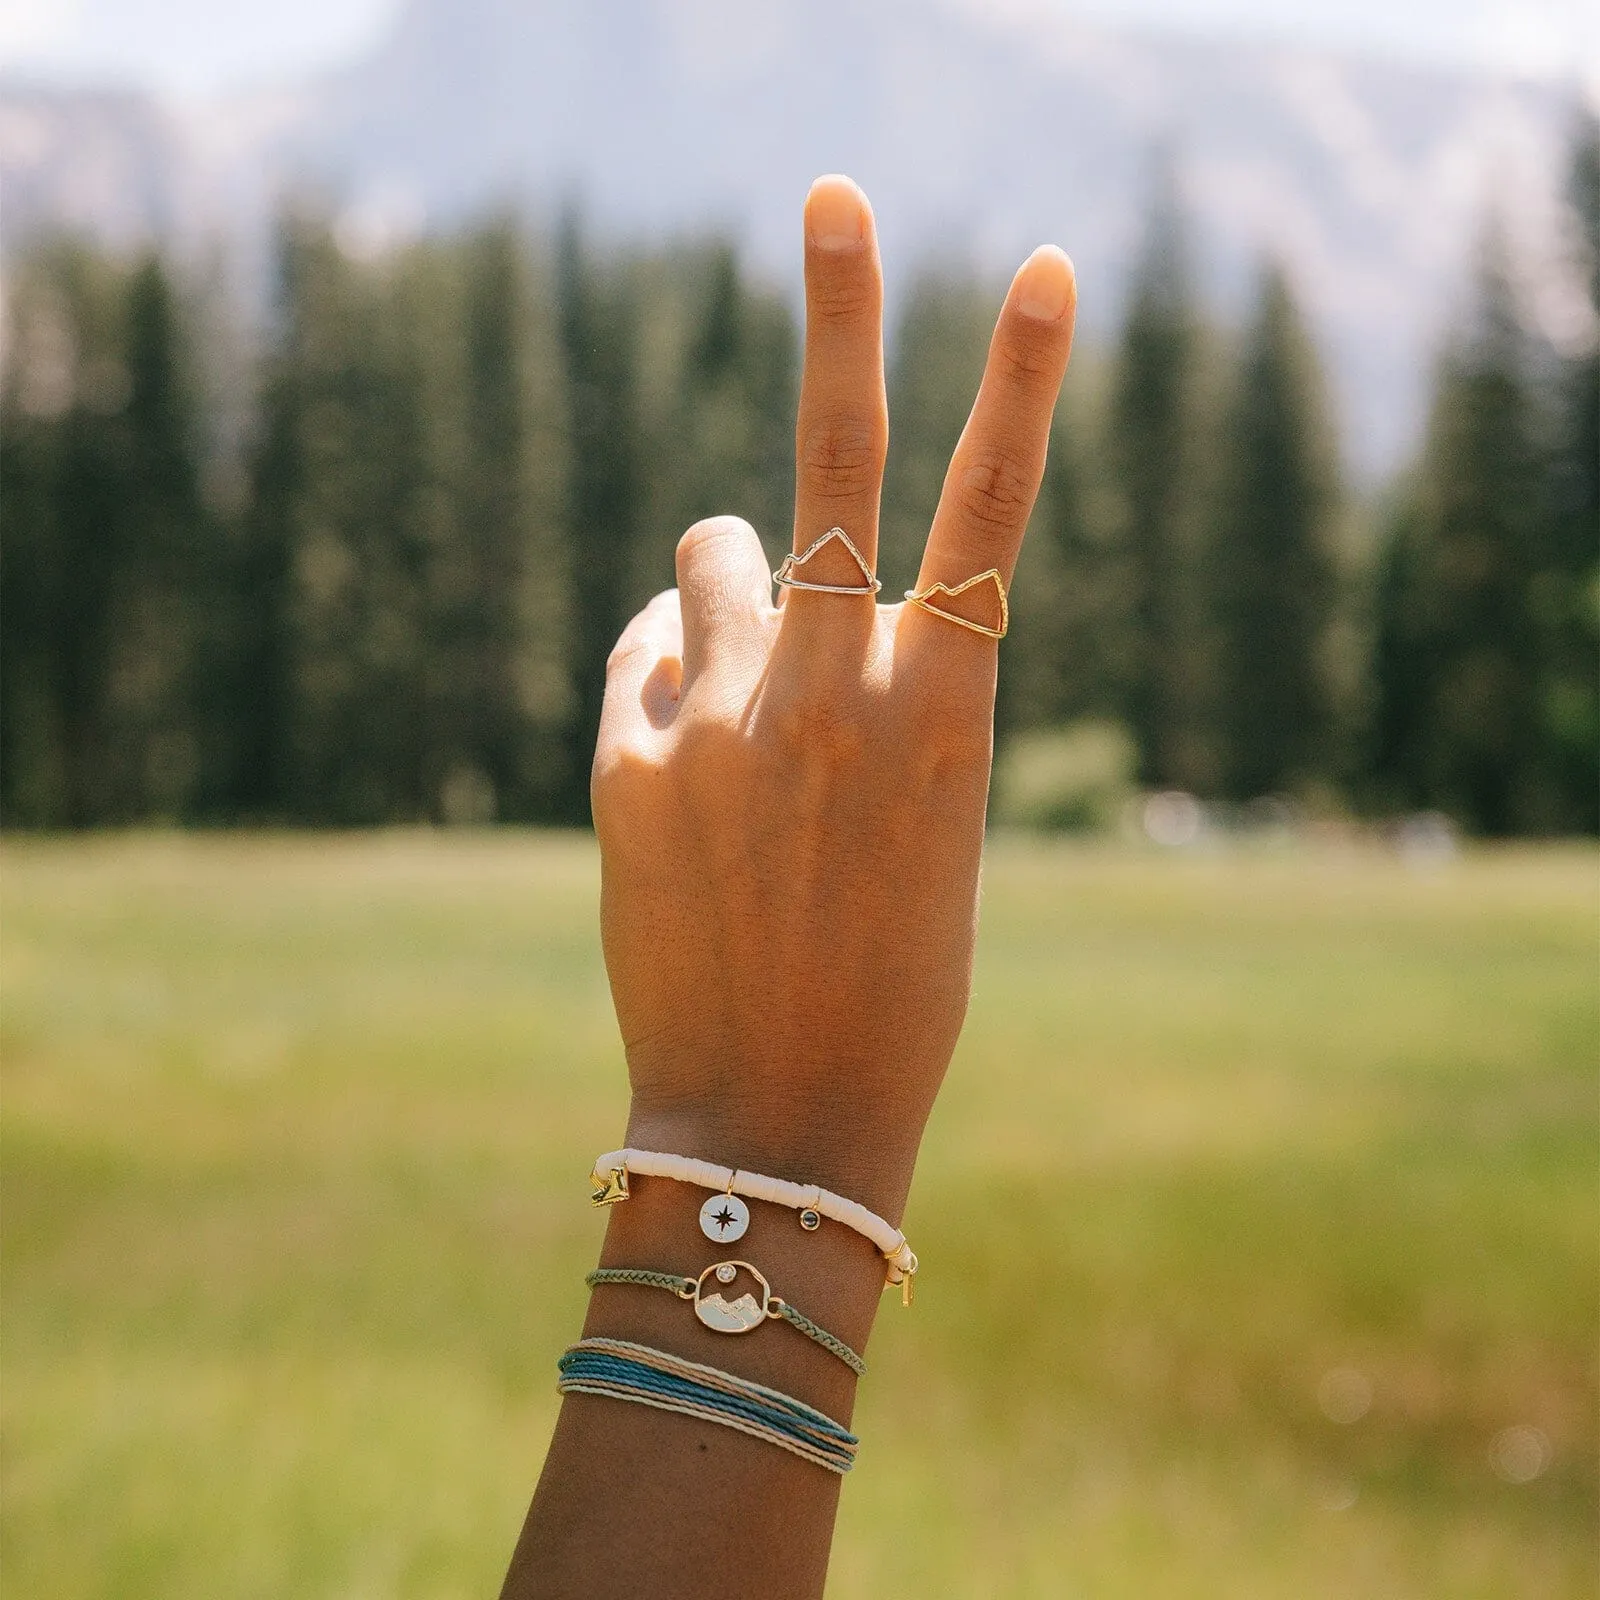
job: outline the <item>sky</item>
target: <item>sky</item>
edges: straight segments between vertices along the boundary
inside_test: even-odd
[[[238,4],[223,0],[0,0],[0,67],[50,81],[130,84],[185,95],[210,95],[295,77],[358,55],[382,36],[401,0],[272,0],[267,4]],[[1208,33],[1253,34],[1427,62],[1474,65],[1532,75],[1576,74],[1600,81],[1600,8],[1590,0],[1040,0],[945,0],[949,3],[1045,16],[1064,13],[1095,21]]]

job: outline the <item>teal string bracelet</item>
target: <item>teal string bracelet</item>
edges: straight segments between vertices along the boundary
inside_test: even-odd
[[[714,1332],[747,1333],[768,1320],[783,1320],[847,1365],[859,1377],[866,1371],[862,1358],[850,1347],[779,1296],[772,1294],[769,1282],[754,1266],[741,1260],[714,1263],[695,1278],[647,1269],[601,1268],[588,1274],[585,1281],[591,1288],[604,1285],[644,1286],[668,1290],[684,1300],[692,1301],[697,1318]],[[711,1281],[724,1286],[733,1284],[742,1271],[755,1281],[760,1297],[748,1290],[730,1302],[717,1288],[707,1293]]]
[[[736,1375],[629,1341],[590,1337],[570,1347],[559,1360],[558,1390],[615,1398],[716,1423],[774,1445],[839,1475],[851,1470],[860,1440],[837,1422],[798,1399]]]

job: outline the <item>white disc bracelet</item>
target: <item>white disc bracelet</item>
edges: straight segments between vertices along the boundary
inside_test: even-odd
[[[797,1210],[801,1226],[812,1232],[824,1217],[842,1224],[870,1240],[886,1261],[886,1282],[903,1285],[903,1298],[908,1305],[918,1260],[902,1232],[862,1205],[816,1185],[805,1185],[670,1153],[623,1149],[599,1156],[591,1175],[596,1186],[592,1200],[599,1207],[628,1199],[628,1174],[665,1178],[721,1192],[729,1203],[719,1208],[714,1197],[701,1210],[700,1226],[707,1237],[719,1242],[740,1238],[748,1224],[748,1209],[734,1197],[743,1196]]]

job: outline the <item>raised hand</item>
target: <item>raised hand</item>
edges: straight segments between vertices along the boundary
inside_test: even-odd
[[[772,590],[769,558],[749,524],[728,515],[697,524],[679,542],[677,590],[659,595],[627,628],[612,655],[592,793],[604,863],[604,945],[635,1096],[628,1142],[814,1178],[895,1214],[903,1203],[920,1136],[962,1024],[968,995],[992,735],[997,641],[916,606],[803,588]],[[815,184],[806,204],[806,348],[797,432],[796,555],[837,525],[870,568],[876,559],[880,492],[887,442],[879,251],[867,199],[848,178],[828,177]],[[1008,584],[1043,470],[1050,418],[1072,342],[1076,287],[1067,257],[1044,246],[1020,268],[999,318],[977,402],[953,458],[917,579],[917,592],[995,571]],[[832,539],[796,572],[797,579],[842,588],[863,587],[863,573],[844,541]],[[997,629],[1004,590],[990,579],[953,598],[935,590],[930,603]]]

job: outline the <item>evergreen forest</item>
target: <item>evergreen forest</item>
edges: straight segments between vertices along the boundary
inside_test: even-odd
[[[37,240],[8,264],[0,424],[0,819],[8,828],[74,829],[145,822],[338,826],[439,822],[583,825],[606,653],[631,612],[671,581],[676,537],[699,517],[732,510],[758,527],[775,562],[789,543],[799,333],[794,306],[716,238],[649,249],[602,244],[572,216],[537,234],[508,213],[381,253],[349,249],[327,215],[289,208],[278,223],[270,306],[245,317],[209,274],[158,250],[127,258],[69,239]],[[1486,219],[1467,308],[1438,357],[1424,439],[1413,463],[1380,493],[1354,491],[1342,475],[1337,427],[1315,344],[1282,264],[1265,259],[1243,324],[1223,326],[1200,298],[1175,184],[1159,184],[1117,339],[1074,358],[1014,595],[997,712],[999,736],[1092,724],[1119,728],[1134,783],[1228,805],[1274,796],[1313,811],[1376,817],[1437,810],[1477,836],[1600,832],[1596,671],[1600,567],[1600,131],[1590,122],[1573,139],[1569,175],[1572,269],[1592,312],[1587,347],[1557,351],[1530,329],[1501,236]],[[891,440],[879,554],[886,595],[906,587],[971,399],[1000,297],[998,285],[930,268],[902,295],[889,339]]]

